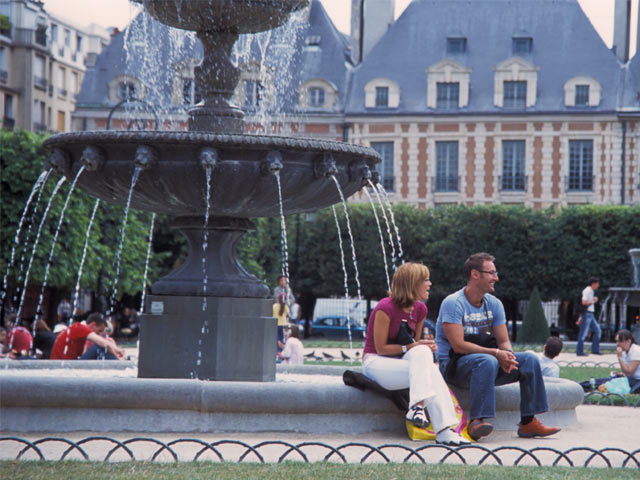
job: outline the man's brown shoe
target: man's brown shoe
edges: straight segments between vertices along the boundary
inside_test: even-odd
[[[552,435],[559,432],[561,429],[557,427],[548,427],[542,424],[538,419],[534,417],[532,421],[524,426],[520,424],[517,432],[518,436],[526,438],[539,437],[544,437]]]

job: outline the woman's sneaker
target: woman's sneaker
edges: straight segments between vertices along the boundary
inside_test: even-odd
[[[406,415],[406,420],[410,421],[415,425],[419,427],[424,428],[428,426],[429,422],[424,407],[418,405],[414,405],[414,406],[410,408]]]
[[[463,437],[450,428],[446,428],[437,434],[435,440],[437,444],[452,446],[470,445],[471,443]]]

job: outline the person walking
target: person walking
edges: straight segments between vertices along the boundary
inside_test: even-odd
[[[584,351],[584,343],[590,331],[593,332],[591,342],[591,353],[597,355],[601,355],[600,348],[601,328],[595,317],[595,305],[599,298],[595,296],[595,292],[599,287],[599,279],[595,277],[590,277],[582,293],[582,304],[586,309],[581,315],[581,320],[576,349],[576,356],[589,356]]]

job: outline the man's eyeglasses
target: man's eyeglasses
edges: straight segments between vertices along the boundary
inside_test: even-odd
[[[488,274],[492,276],[499,276],[498,272],[496,271],[490,271],[478,270],[479,272]]]

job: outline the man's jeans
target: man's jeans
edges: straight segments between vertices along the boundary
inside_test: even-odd
[[[593,331],[591,350],[592,353],[600,353],[599,345],[601,336],[601,328],[597,321],[593,312],[587,312],[583,313],[580,327],[576,349],[577,354],[584,354],[584,342],[588,335],[589,331]]]
[[[534,415],[548,411],[547,395],[538,359],[534,354],[524,352],[515,354],[519,364],[517,369],[508,374],[501,369],[497,360],[494,356],[486,354],[468,354],[459,358],[457,365],[455,379],[447,381],[461,388],[468,388],[470,396],[470,419],[496,417],[495,386],[516,382],[520,382],[520,408],[521,416]],[[444,376],[447,362],[440,362],[440,369]]]
[[[95,344],[90,347],[87,350],[78,360],[117,360],[116,356]]]

